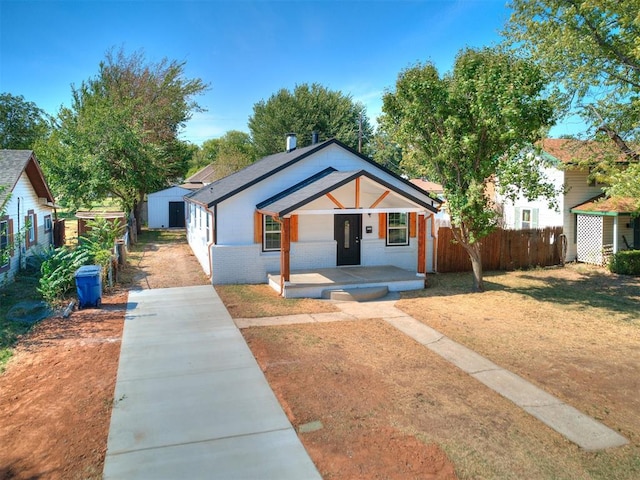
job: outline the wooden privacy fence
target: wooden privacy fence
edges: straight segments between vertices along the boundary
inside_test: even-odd
[[[498,270],[510,270],[540,266],[557,265],[563,263],[564,239],[562,227],[549,227],[542,229],[510,230],[499,229],[481,240],[481,252],[483,267],[485,271]],[[437,271],[441,273],[471,271],[471,262],[467,253],[461,245],[455,243],[451,228],[444,227],[438,229],[437,264]]]

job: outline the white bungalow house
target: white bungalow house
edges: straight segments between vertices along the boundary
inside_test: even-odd
[[[53,231],[56,213],[53,196],[47,184],[34,152],[30,150],[0,150],[0,185],[4,187],[0,195],[0,205],[6,202],[4,216],[0,216],[0,247],[12,246],[9,257],[0,268],[0,283],[6,279],[11,279],[20,268],[24,266],[27,257],[54,244]]]
[[[415,279],[433,269],[434,243],[433,218],[441,202],[423,190],[334,139],[296,149],[294,135],[287,137],[287,150],[264,158],[238,172],[216,181],[185,197],[187,208],[187,237],[190,245],[213,284],[246,283],[266,283],[270,274],[279,277],[281,295],[294,296],[287,289],[294,281],[291,277],[299,272],[298,282],[307,273],[318,273],[319,269],[341,269],[341,273],[355,275],[356,270],[344,270],[347,266],[368,268],[388,266],[410,273]],[[423,279],[410,288],[425,286]]]
[[[522,197],[513,202],[498,197],[497,202],[502,211],[504,228],[526,229],[562,226],[566,242],[566,250],[565,261],[577,261],[589,263],[602,264],[605,259],[604,252],[610,253],[636,245],[640,246],[639,220],[633,217],[629,202],[620,202],[615,205],[611,202],[601,203],[603,195],[602,185],[589,179],[589,168],[578,166],[578,160],[591,158],[598,153],[598,146],[592,142],[564,139],[545,139],[541,148],[552,164],[544,170],[545,177],[554,183],[557,189],[563,189],[564,193],[557,199],[557,208],[551,208],[546,200],[528,201]]]

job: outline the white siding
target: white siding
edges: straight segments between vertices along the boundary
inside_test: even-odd
[[[407,188],[406,184],[381,170],[376,170],[367,162],[336,145],[332,145],[311,156],[303,159],[286,169],[275,174],[267,179],[222,202],[218,207],[218,244],[231,245],[245,245],[253,242],[253,214],[255,210],[255,205],[291,186],[298,183],[323,170],[330,166],[340,171],[375,170],[375,175],[394,186],[403,189]],[[428,196],[423,196],[423,200],[429,200]]]
[[[595,186],[590,186],[588,182],[588,171],[585,169],[578,170],[574,169],[565,170],[565,184],[566,192],[564,197],[563,218],[563,232],[567,241],[567,250],[566,261],[575,261],[577,256],[576,231],[576,215],[571,213],[570,209],[602,193],[601,187]]]
[[[45,216],[50,215],[53,222],[54,210],[50,207],[43,204],[43,200],[39,199],[29,180],[27,175],[23,172],[16,184],[12,192],[6,210],[9,219],[13,221],[14,240],[21,229],[24,229],[25,223],[25,218],[30,210],[33,210],[37,218],[37,243],[33,245],[27,250],[23,238],[19,245],[15,245],[13,252],[14,254],[10,260],[9,267],[7,271],[0,273],[0,284],[5,277],[12,278],[19,269],[19,264],[25,262],[27,257],[30,255],[48,248],[53,244],[53,231],[45,232]]]
[[[209,253],[209,247],[213,241],[213,213],[201,206],[190,202],[186,202],[185,208],[187,235],[187,240],[195,255],[207,275],[211,275],[211,269]],[[209,217],[209,228],[207,231],[207,217]]]
[[[148,228],[167,228],[169,225],[169,202],[182,202],[184,201],[183,197],[191,191],[181,187],[175,186],[170,188],[157,192],[148,195],[148,200],[147,204],[148,212]]]
[[[531,228],[542,228],[563,225],[563,213],[562,215],[563,202],[561,196],[557,200],[557,207],[553,208],[549,208],[549,202],[545,199],[538,199],[529,201],[521,195],[514,203],[509,200],[497,198],[503,206],[503,220],[504,228],[511,229],[518,229],[522,228],[521,221],[521,213],[523,209],[530,209],[537,222]],[[564,182],[564,172],[556,168],[545,168],[544,174],[548,181],[552,182],[557,191],[563,188]]]

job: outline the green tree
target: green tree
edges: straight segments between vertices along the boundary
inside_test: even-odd
[[[383,114],[380,119],[381,125],[403,148],[403,167],[412,175],[423,176],[442,184],[455,240],[468,252],[473,268],[474,290],[484,290],[480,241],[496,227],[497,215],[487,191],[488,184],[498,178],[500,193],[511,198],[522,192],[527,198],[554,197],[553,186],[542,177],[539,168],[543,157],[523,150],[540,138],[552,120],[552,108],[548,101],[540,98],[545,82],[541,72],[531,64],[498,51],[486,49],[480,51],[466,50],[459,53],[452,72],[441,76],[433,64],[419,64],[400,73],[394,91],[387,92],[383,98]]]
[[[140,52],[128,56],[122,51],[115,53],[111,51],[100,65],[98,75],[73,88],[73,99],[71,107],[61,109],[58,115],[56,127],[48,142],[42,147],[45,152],[43,167],[50,176],[52,185],[61,198],[76,205],[113,195],[120,200],[123,209],[134,213],[139,225],[141,205],[145,194],[158,190],[183,177],[187,170],[192,151],[188,144],[179,140],[178,136],[185,123],[199,107],[191,98],[207,89],[200,79],[187,79],[184,75],[185,64],[164,59],[157,63],[148,63]]]
[[[297,85],[292,91],[282,89],[272,96],[266,101],[262,100],[254,105],[253,114],[249,119],[248,124],[258,157],[284,151],[286,133],[295,132],[298,136],[298,147],[304,147],[311,143],[312,132],[316,131],[321,139],[336,138],[354,149],[358,149],[360,137],[365,145],[373,131],[364,111],[364,107],[339,91],[331,91],[317,83]]]
[[[191,175],[208,165],[213,165],[216,179],[224,177],[233,173],[247,166],[255,161],[257,157],[255,151],[250,135],[245,132],[232,130],[225,133],[222,137],[205,141],[202,146],[193,156],[188,175]]]
[[[401,167],[402,163],[402,149],[399,144],[393,141],[388,132],[381,128],[379,128],[375,133],[372,140],[369,145],[369,151],[367,152],[376,162],[397,174],[401,175],[404,173]]]
[[[632,164],[640,163],[640,151],[636,148],[640,127],[640,0],[511,0],[512,15],[505,31],[508,40],[518,51],[526,53],[557,82],[564,94],[564,106],[567,112],[578,110],[588,123],[596,138],[610,142],[617,149],[618,155],[610,155],[607,162],[623,153]],[[613,174],[610,179],[615,194],[634,195],[633,189],[626,189],[624,180],[633,175],[633,180],[627,184],[633,186],[640,183],[640,167],[633,165],[625,175]],[[602,171],[616,172],[604,165]]]
[[[217,138],[205,140],[200,147],[196,147],[197,149],[193,154],[189,164],[189,169],[187,173],[187,177],[191,176],[203,168],[215,162],[218,155],[218,147],[220,140]]]
[[[23,96],[15,96],[8,93],[2,93],[0,96],[0,149],[23,149],[32,150],[37,141],[46,137],[50,129],[49,119],[45,112],[34,103],[25,100]]]
[[[216,178],[221,178],[229,175],[247,166],[255,161],[257,157],[250,135],[244,132],[232,130],[227,132],[219,139],[217,156],[214,162],[214,169]]]

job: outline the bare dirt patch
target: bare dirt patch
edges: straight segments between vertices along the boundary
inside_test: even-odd
[[[121,337],[128,293],[122,289],[102,295],[102,308],[76,311],[67,319],[57,318],[45,319],[21,337],[4,373],[0,377],[0,479],[100,479],[102,475],[120,348]],[[204,284],[208,281],[184,240],[184,232],[167,234],[150,232],[142,236],[130,255],[130,265],[119,274],[122,282],[133,288],[157,288]]]
[[[100,478],[106,450],[106,442],[117,369],[123,320],[127,294],[126,292],[104,297],[102,309],[89,309],[76,312],[68,319],[52,318],[42,321],[20,340],[14,355],[0,379],[0,409],[2,416],[0,427],[0,478]]]

